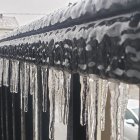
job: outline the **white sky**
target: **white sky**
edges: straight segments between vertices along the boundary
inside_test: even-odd
[[[51,12],[60,8],[62,8],[69,4],[69,2],[74,3],[72,2],[81,1],[79,0],[0,0],[0,13],[45,13],[47,14]],[[24,15],[20,16],[10,15],[4,15],[7,16],[15,16],[17,18],[19,25],[22,25],[27,24],[34,20],[39,18],[43,16],[22,16]]]

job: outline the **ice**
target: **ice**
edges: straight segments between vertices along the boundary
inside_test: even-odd
[[[14,93],[18,93],[18,89],[19,77],[19,61],[15,60],[11,60],[11,71],[10,84],[10,92]]]
[[[3,85],[7,87],[9,86],[9,60],[8,59],[4,59],[3,64]]]
[[[120,96],[119,94],[118,103],[117,118],[117,129],[118,127],[117,134],[117,140],[122,140],[124,137],[124,119],[125,113],[127,106],[128,100],[129,86],[127,84],[121,83],[120,82],[119,88]]]
[[[32,93],[33,103],[33,140],[39,140],[41,136],[40,135],[40,112],[41,114],[40,107],[40,96],[38,90],[39,92],[38,85],[38,69],[36,65],[30,65],[30,67],[32,70],[34,74],[33,80],[34,78],[34,83],[31,85],[34,85],[34,90],[31,90],[35,92],[33,93],[32,91],[33,95]],[[31,80],[32,82],[32,79]]]
[[[110,82],[109,87],[111,94],[111,129],[112,131],[111,136],[111,140],[122,140],[123,138],[124,125],[123,127],[124,120],[124,117],[127,104],[128,99],[129,87],[127,84],[119,83],[111,83]]]
[[[108,91],[108,81],[106,80],[100,79],[99,82],[99,89],[102,89],[98,92],[101,92],[98,94],[102,95],[99,97],[101,97],[100,110],[100,127],[101,131],[104,131],[105,129],[105,112],[107,99]]]
[[[99,89],[99,86],[98,79],[96,79],[94,75],[89,75],[89,82],[88,80],[89,84],[89,90],[87,100],[89,101],[87,101],[88,117],[87,132],[87,134],[88,140],[95,140],[96,122],[97,124],[96,120],[97,116],[96,104],[97,106],[97,97]]]
[[[80,96],[81,100],[81,107],[80,120],[80,124],[83,126],[87,124],[87,105],[86,107],[87,101],[87,97],[89,90],[88,84],[88,80],[87,76],[81,75],[83,76],[80,76],[81,90]]]
[[[49,128],[49,137],[50,139],[54,139],[54,129],[55,115],[55,79],[54,81],[55,77],[55,71],[53,69],[49,69],[48,85],[49,89],[49,94],[50,108],[50,113]]]
[[[63,124],[67,125],[68,123],[69,109],[70,98],[71,88],[71,74],[67,73],[69,72],[64,72],[64,99],[65,97],[64,108],[65,106],[64,111]]]
[[[111,107],[111,140],[116,140],[117,138],[117,133],[116,135],[117,131],[117,104],[118,106],[117,102],[118,104],[119,90],[119,83],[109,83],[109,87],[111,95],[111,101],[110,99]]]
[[[45,66],[41,68],[42,80],[42,87],[43,101],[42,102],[43,112],[47,112],[47,104],[48,100],[47,102],[48,90],[48,67],[46,66],[45,68]]]
[[[2,83],[3,73],[3,58],[0,58],[0,87],[2,87]]]
[[[30,65],[28,63],[24,62],[25,63],[21,63],[20,72],[20,85],[21,99],[21,109],[23,109],[25,113],[26,112],[28,111],[28,100],[29,86],[29,79],[30,75],[29,71],[30,69]],[[23,103],[22,101],[23,99]]]
[[[36,89],[35,88],[36,83],[34,82],[36,82],[37,72],[37,66],[33,64],[30,64],[30,93],[31,95],[35,94],[36,90],[35,92]]]

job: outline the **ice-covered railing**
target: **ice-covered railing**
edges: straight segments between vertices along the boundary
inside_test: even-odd
[[[68,27],[77,24],[79,24],[91,21],[91,20],[95,20],[104,18],[110,16],[117,15],[121,13],[124,13],[136,10],[136,9],[140,9],[140,1],[138,0],[109,0],[111,1],[105,0],[83,0],[80,2],[78,2],[71,5],[65,8],[61,9],[58,10],[48,15],[37,21],[30,23],[32,24],[26,25],[18,29],[11,33],[4,36],[0,39],[1,41],[3,40],[14,39],[18,37],[18,35],[21,36],[26,36],[25,33],[28,33],[36,31],[39,32],[43,32],[43,30],[48,31],[60,28],[63,28],[63,26]],[[38,30],[40,29],[41,31]]]
[[[73,89],[72,85],[74,73],[79,73],[81,89],[80,96],[81,110],[79,123],[81,123],[81,126],[86,126],[87,140],[94,140],[97,132],[97,122],[100,127],[101,132],[105,130],[105,110],[108,93],[110,90],[111,96],[110,102],[111,106],[111,111],[110,115],[111,121],[111,140],[123,140],[123,127],[124,115],[127,103],[129,89],[129,85],[124,83],[139,84],[140,82],[140,9],[140,0],[120,0],[116,1],[96,0],[88,0],[71,5],[64,9],[55,12],[37,21],[22,27],[0,39],[0,88],[3,90],[6,86],[12,94],[12,103],[16,102],[13,98],[20,94],[21,122],[22,135],[24,138],[25,128],[25,116],[24,112],[30,112],[29,107],[30,105],[32,109],[33,128],[33,140],[41,140],[40,127],[41,113],[47,112],[49,118],[48,123],[49,139],[57,140],[56,131],[58,130],[55,125],[64,126],[66,130],[69,125],[70,109],[70,99],[73,93]],[[7,95],[7,91],[5,92],[2,91],[0,96]],[[32,106],[29,101],[29,97],[32,97]],[[12,110],[15,110],[13,103],[12,105]],[[14,124],[14,116],[13,118],[13,126]]]

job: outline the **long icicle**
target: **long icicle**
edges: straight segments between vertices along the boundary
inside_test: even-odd
[[[119,91],[119,83],[109,83],[109,88],[111,95],[111,102],[110,100],[111,108],[111,140],[116,140],[117,138],[117,115],[118,107],[117,109],[118,105],[118,99],[120,94]]]
[[[99,79],[99,84],[101,91],[100,89],[99,93],[101,96],[100,95],[101,99],[101,102],[100,105],[101,103],[100,108],[100,127],[101,131],[104,131],[105,129],[105,111],[107,99],[108,91],[108,81],[107,80]]]
[[[35,82],[36,78],[35,80],[37,71],[36,65],[30,64],[30,95],[31,95],[35,94],[36,90],[35,92]]]
[[[127,106],[128,100],[129,86],[127,84],[121,83],[120,82],[119,89],[120,95],[118,99],[118,103],[117,118],[117,140],[122,140],[124,137],[124,119],[125,113]]]
[[[88,86],[88,81],[86,80],[88,80],[87,76],[81,75],[83,76],[80,76],[81,90],[80,94],[81,104],[80,119],[80,124],[83,126],[87,124],[87,108],[86,104],[87,100],[87,95],[89,91]]]
[[[68,124],[68,120],[69,110],[70,96],[71,90],[71,74],[67,73],[69,72],[64,72],[64,92],[65,100],[64,107],[64,111],[63,124],[66,125]]]
[[[12,60],[11,63],[11,71],[10,84],[10,92],[14,93],[18,93],[18,89],[19,77],[19,61],[15,60]]]
[[[41,68],[42,80],[42,87],[43,101],[42,102],[43,112],[47,112],[47,104],[48,100],[47,102],[48,90],[48,68],[47,67],[43,67]]]
[[[4,59],[3,64],[3,85],[7,87],[9,86],[9,60],[8,59]]]
[[[49,76],[48,80],[49,92],[50,108],[50,113],[49,128],[49,139],[54,139],[54,129],[55,115],[55,80],[54,82],[55,77],[55,73],[53,69],[49,69]]]
[[[3,58],[0,58],[0,87],[2,87],[2,83],[3,73]]]
[[[89,88],[88,99],[88,103],[87,101],[88,105],[87,104],[88,108],[88,119],[87,132],[88,136],[87,134],[87,139],[90,140],[95,140],[96,122],[97,124],[96,120],[97,114],[96,109],[96,105],[97,101],[96,103],[97,95],[98,94],[97,91],[98,91],[97,86],[98,82],[97,84],[98,81],[95,77],[94,75],[89,75]]]

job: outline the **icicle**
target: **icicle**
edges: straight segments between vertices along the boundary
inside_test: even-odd
[[[21,63],[20,66],[20,105],[21,111],[23,108],[23,101],[24,87],[24,63]]]
[[[55,73],[53,69],[49,69],[48,85],[49,89],[49,93],[50,107],[50,113],[49,128],[49,137],[50,139],[54,139],[54,129],[55,115],[55,82],[54,77],[55,79]]]
[[[88,80],[87,76],[80,76],[81,90],[80,96],[81,100],[81,105],[80,120],[80,124],[83,126],[87,124],[87,108],[86,104],[87,100],[87,95],[89,91],[87,90],[89,90],[88,87],[88,81],[86,80]]]
[[[33,94],[32,98],[33,96],[33,140],[40,140],[41,135],[40,132],[41,123],[40,120],[40,116],[41,112],[40,107],[40,96],[38,90],[39,92],[38,85],[38,81],[39,83],[38,78],[39,75],[38,74],[38,69],[36,65],[32,65],[31,67],[30,65],[30,69],[32,67],[33,72],[34,70],[34,78],[33,76],[34,81],[32,85],[33,85],[35,86],[31,88],[35,88],[31,90],[34,91]],[[31,81],[33,81],[32,78]],[[40,76],[39,80],[40,78],[41,78]]]
[[[4,59],[3,64],[3,85],[7,87],[9,86],[9,60],[8,59]]]
[[[64,113],[63,120],[63,124],[67,125],[68,123],[69,109],[70,98],[71,86],[71,74],[70,74],[66,72],[64,72],[64,95],[65,99],[64,106]]]
[[[36,82],[35,84],[37,73],[37,66],[32,64],[30,64],[30,93],[31,95],[35,94],[36,90],[35,92],[35,86]]]
[[[119,91],[119,83],[109,83],[109,88],[111,95],[111,103],[110,101],[111,105],[111,132],[112,130],[111,135],[111,140],[116,140],[117,138],[117,111],[118,107],[117,104],[118,106]]]
[[[99,84],[101,91],[100,89],[99,94],[101,94],[100,98],[101,96],[100,114],[100,127],[101,131],[104,131],[105,129],[105,111],[107,98],[108,90],[108,81],[106,80],[99,79]]]
[[[96,108],[97,100],[96,102],[98,91],[98,81],[99,80],[95,79],[94,75],[90,75],[89,78],[89,87],[88,100],[87,104],[89,105],[87,105],[88,109],[88,121],[87,130],[87,134],[88,140],[94,140],[95,138],[96,125],[96,121],[97,115]]]
[[[19,61],[13,60],[11,62],[11,71],[10,84],[10,92],[14,93],[18,93],[18,89],[19,75]]]
[[[55,76],[55,83],[56,81],[55,86],[55,91],[57,95],[58,93],[59,103],[59,121],[62,122],[64,121],[64,117],[65,105],[65,94],[64,79],[64,75],[63,71],[56,71]]]
[[[0,58],[0,87],[2,87],[2,83],[3,71],[3,58]]]
[[[129,88],[127,84],[120,83],[119,89],[120,95],[118,99],[118,103],[117,118],[117,140],[123,140],[124,136],[124,120],[125,112],[127,107],[128,99],[128,92]]]
[[[42,78],[42,86],[43,92],[42,90],[43,94],[43,103],[42,101],[43,112],[47,112],[47,102],[48,88],[48,68],[47,67],[43,67],[41,68]]]
[[[29,64],[25,62],[26,63],[22,63],[21,65],[20,74],[20,85],[21,99],[21,109],[25,110],[23,111],[26,112],[28,111],[28,99],[29,85],[29,73],[30,65]],[[23,99],[23,104],[22,101],[22,97]]]

